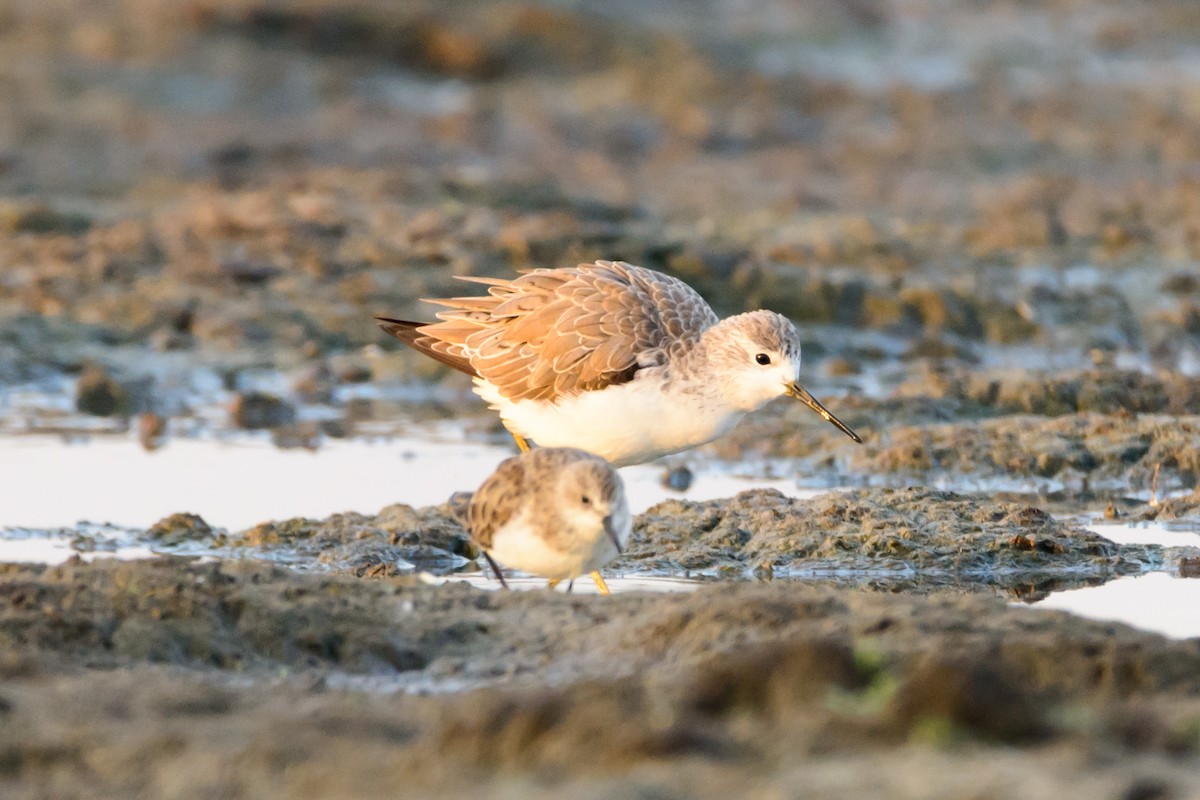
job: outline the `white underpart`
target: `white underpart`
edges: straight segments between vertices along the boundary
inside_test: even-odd
[[[495,531],[489,554],[503,566],[531,573],[554,581],[571,580],[596,570],[618,555],[616,548],[604,530],[601,519],[592,513],[587,519],[572,520],[573,526],[565,538],[569,547],[562,551],[549,545],[543,532],[530,525],[530,515],[526,511]],[[616,528],[628,536],[628,521],[625,529]],[[628,509],[623,512],[628,520]]]
[[[545,447],[576,447],[603,457],[617,467],[644,462],[706,443],[727,433],[744,415],[743,411],[722,404],[709,395],[682,392],[667,394],[659,382],[638,377],[629,382],[560,399],[556,402],[526,400],[514,402],[502,396],[493,385],[480,378],[476,378],[476,392],[498,412],[510,430]]]

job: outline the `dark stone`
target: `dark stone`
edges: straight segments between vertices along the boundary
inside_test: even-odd
[[[86,366],[75,383],[75,406],[78,411],[90,415],[104,417],[119,416],[129,412],[129,393],[102,367],[95,364]]]
[[[231,410],[231,418],[236,427],[248,430],[256,430],[280,427],[292,423],[296,417],[296,409],[289,403],[271,394],[253,391],[240,393],[235,397]]]
[[[691,486],[694,480],[694,473],[685,465],[680,465],[666,470],[663,474],[661,482],[664,488],[679,492],[686,492]]]
[[[161,543],[174,544],[207,540],[213,537],[215,530],[202,518],[196,514],[186,513],[176,513],[158,521],[146,531],[146,536]]]

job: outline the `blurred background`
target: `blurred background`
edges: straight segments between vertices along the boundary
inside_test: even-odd
[[[224,431],[261,430],[281,447],[319,448],[330,440],[428,430],[438,420],[476,415],[468,435],[504,441],[495,419],[467,394],[469,383],[386,339],[370,320],[374,313],[429,318],[418,298],[463,290],[452,275],[509,275],[514,269],[618,258],[682,276],[724,313],[770,306],[802,325],[808,385],[852,425],[872,431],[981,414],[1196,410],[1200,342],[1200,6],[1188,0],[1061,0],[1044,4],[1010,0],[709,0],[705,2],[393,2],[381,0],[11,0],[0,7],[0,433],[138,436],[146,447]],[[1101,369],[1100,383],[1046,384],[1056,375]],[[788,421],[823,438],[818,418]],[[761,454],[806,455],[807,449],[760,447]],[[749,444],[735,442],[716,454],[737,459]],[[848,446],[830,439],[828,465]]]

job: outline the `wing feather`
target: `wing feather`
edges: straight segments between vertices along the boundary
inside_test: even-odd
[[[437,313],[438,322],[417,327],[410,336],[388,331],[444,363],[467,362],[475,373],[496,387],[509,400],[533,399],[550,400],[629,381],[639,369],[659,364],[695,345],[702,333],[718,321],[713,311],[695,291],[677,278],[622,262],[599,261],[570,268],[528,270],[511,280],[465,276],[463,280],[489,286],[487,295],[430,301],[449,309]]]
[[[488,276],[453,276],[458,280],[471,283],[489,286],[497,286],[502,287],[510,283],[509,279],[486,277]]]
[[[419,332],[425,323],[400,320],[384,317],[375,317],[381,329],[412,347],[437,361],[474,377],[478,375],[476,370],[464,353],[452,347],[435,337],[423,335]]]
[[[504,460],[473,495],[468,510],[468,527],[472,537],[481,548],[486,551],[491,549],[496,531],[509,522],[517,511],[524,496],[524,489],[526,469],[519,456]]]

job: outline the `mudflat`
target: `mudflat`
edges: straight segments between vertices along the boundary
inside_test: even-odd
[[[461,494],[310,518],[289,511],[239,530],[209,523],[219,509],[189,508],[124,535],[154,557],[118,562],[94,525],[51,531],[5,513],[4,498],[54,476],[13,473],[0,492],[0,548],[22,537],[55,536],[77,554],[62,564],[0,563],[0,796],[19,798],[483,797],[1182,798],[1200,794],[1200,643],[1026,605],[1050,594],[1157,571],[1190,585],[1200,563],[1195,547],[1117,544],[1088,527],[1149,519],[1181,533],[1200,529],[1200,305],[1195,64],[1200,12],[1190,1],[1083,0],[1058,5],[878,0],[683,4],[494,2],[45,0],[0,11],[0,459],[19,459],[22,437],[62,440],[64,460],[96,438],[140,440],[150,460],[181,440],[260,441],[321,456],[330,441],[388,442],[453,429],[465,442],[503,444],[506,436],[464,380],[382,336],[371,316],[430,317],[420,299],[464,291],[454,276],[510,276],[518,269],[618,258],[683,277],[723,315],[767,306],[796,320],[804,342],[803,384],[865,438],[859,447],[797,404],[774,403],[718,441],[668,463],[675,489],[708,469],[832,491],[800,499],[759,487],[717,501],[670,497],[641,512],[614,581],[672,578],[680,592],[621,591],[613,596],[491,590],[458,517]],[[398,485],[430,463],[396,458]],[[261,491],[271,474],[230,490]]]

